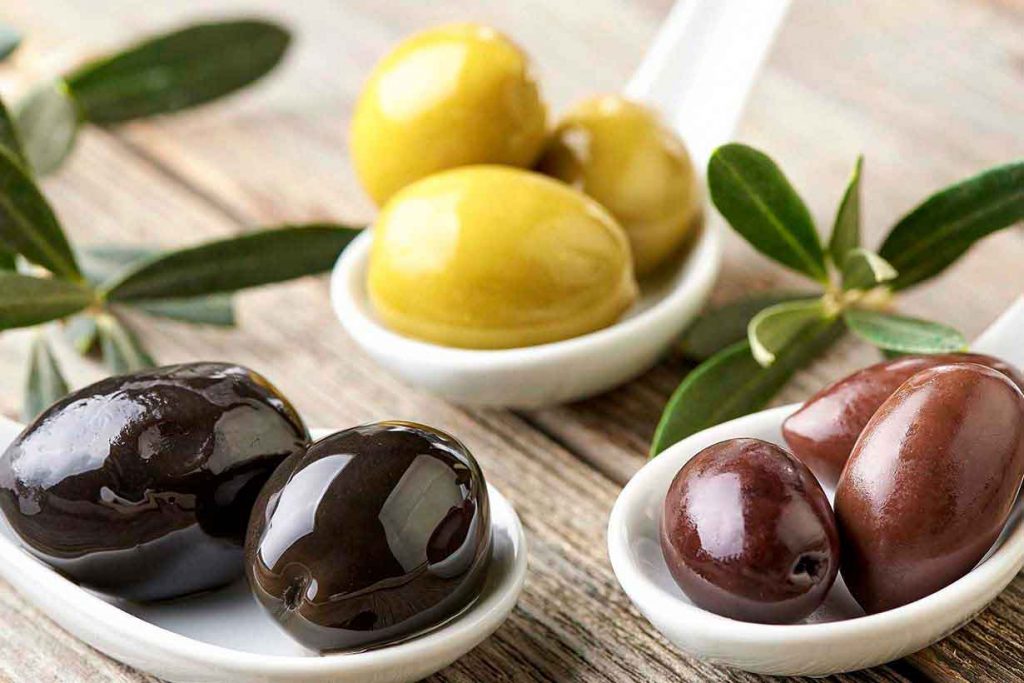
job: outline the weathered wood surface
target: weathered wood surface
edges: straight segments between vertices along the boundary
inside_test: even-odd
[[[422,25],[467,18],[492,22],[516,37],[536,59],[553,112],[591,92],[617,89],[629,75],[669,5],[668,0],[619,0],[418,3],[363,0],[244,1],[136,3],[131,0],[0,0],[0,17],[26,30],[28,39],[11,66],[0,67],[0,91],[9,98],[34,77],[62,70],[83,57],[195,16],[261,13],[287,20],[299,36],[291,57],[273,79],[221,105],[111,131],[89,130],[68,166],[44,185],[74,241],[179,244],[277,222],[323,219],[364,222],[373,216],[346,163],[345,130],[352,102],[369,67],[396,39]],[[509,622],[478,649],[436,677],[436,681],[545,680],[752,680],[756,677],[707,665],[674,652],[630,606],[611,574],[604,548],[604,522],[619,487],[640,464],[660,409],[686,367],[669,360],[626,387],[582,403],[523,414],[455,407],[404,386],[368,362],[332,318],[323,281],[307,280],[239,296],[240,330],[227,332],[147,320],[139,325],[146,342],[162,362],[226,358],[254,366],[272,377],[314,425],[342,427],[373,419],[402,418],[425,421],[456,433],[478,454],[488,475],[517,506],[530,535],[531,571],[523,597]],[[876,241],[895,217],[932,189],[1024,153],[1024,3],[1019,0],[829,2],[797,0],[744,118],[739,138],[770,150],[782,162],[824,226],[856,155],[866,153],[866,234]],[[1024,677],[1024,582],[1020,578],[978,621],[937,645],[894,665],[841,677],[846,680],[1019,680]],[[1009,230],[982,243],[944,279],[905,296],[903,309],[943,319],[974,335],[1024,288],[1024,234]],[[147,679],[74,641],[0,583],[0,681],[134,681]],[[723,301],[743,290],[798,283],[730,236],[716,298]],[[779,401],[798,400],[827,380],[876,357],[871,351],[848,341],[792,383]],[[26,333],[0,336],[0,411],[13,415],[19,403]],[[90,381],[98,371],[64,354],[75,383]]]

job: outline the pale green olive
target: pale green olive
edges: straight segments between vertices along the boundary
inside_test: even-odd
[[[560,122],[550,139],[538,166],[540,171],[566,182],[597,200],[613,214],[625,230],[632,245],[636,270],[640,276],[650,273],[679,253],[700,228],[702,217],[702,197],[692,162],[682,140],[648,108],[613,94],[587,100],[570,110]]]
[[[436,28],[414,35],[400,44],[375,67],[358,100],[350,132],[351,153],[358,177],[370,196],[380,205],[400,188],[427,175],[454,167],[476,164],[500,164],[527,167],[535,162],[543,148],[546,131],[546,111],[526,55],[506,37],[487,26],[460,24]]]
[[[439,173],[405,187],[386,204],[375,223],[368,277],[369,296],[377,314],[386,325],[401,334],[447,346],[490,349],[530,346],[569,338],[612,325],[635,300],[637,293],[628,238],[612,216],[595,201],[559,182],[533,172],[501,166],[470,166]]]

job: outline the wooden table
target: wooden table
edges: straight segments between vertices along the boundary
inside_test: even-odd
[[[9,97],[33,77],[65,69],[87,55],[201,14],[261,13],[284,19],[298,36],[289,60],[273,79],[223,104],[111,131],[88,129],[69,165],[44,185],[74,242],[182,244],[271,224],[321,219],[362,223],[373,215],[348,166],[345,132],[355,95],[370,66],[400,37],[424,25],[466,18],[491,22],[515,36],[535,57],[553,111],[591,92],[616,90],[624,83],[670,5],[669,0],[523,0],[434,2],[363,0],[222,0],[215,3],[51,0],[0,0],[0,17],[26,31],[28,38],[13,64],[0,68],[0,92]],[[325,282],[309,279],[239,296],[240,330],[225,331],[147,320],[139,324],[145,341],[162,362],[228,358],[268,373],[314,425],[344,427],[375,419],[400,418],[424,421],[455,433],[476,452],[489,477],[517,506],[529,536],[531,559],[526,589],[511,619],[489,641],[434,678],[449,681],[535,680],[558,681],[752,680],[757,677],[692,660],[673,650],[633,608],[612,577],[605,549],[605,520],[619,488],[640,465],[663,403],[686,369],[680,361],[667,361],[627,387],[579,404],[523,413],[456,407],[403,385],[374,366],[342,332],[329,307]],[[857,152],[866,152],[866,233],[873,244],[897,216],[933,189],[1024,153],[1024,3],[1020,0],[921,0],[850,2],[797,0],[749,104],[738,138],[769,150],[785,167],[825,226]],[[839,677],[843,680],[1024,680],[1024,580],[1019,579],[975,622],[937,645],[893,665]],[[948,321],[973,336],[1024,289],[1024,234],[1008,230],[983,242],[944,278],[905,297],[902,309]],[[0,582],[0,681],[135,681],[147,678],[74,641]],[[731,235],[715,299],[725,300],[742,291],[790,283],[790,278]],[[878,356],[851,340],[795,380],[779,401],[799,400],[826,381]],[[13,416],[20,402],[27,333],[6,333],[0,337],[0,411]],[[98,370],[61,354],[78,385],[98,377]]]

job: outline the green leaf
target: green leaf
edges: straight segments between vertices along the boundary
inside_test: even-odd
[[[860,182],[863,164],[863,156],[859,155],[857,159],[851,176],[839,206],[835,220],[829,244],[829,251],[833,262],[838,268],[842,266],[848,253],[860,245]]]
[[[360,230],[335,225],[313,225],[267,230],[243,235],[161,255],[127,270],[105,286],[110,301],[127,301],[190,297],[231,291],[283,281],[328,270],[333,266],[339,254]]]
[[[48,203],[30,176],[6,150],[0,148],[0,246],[20,254],[29,260],[50,270],[54,275],[77,281],[81,279],[78,267],[64,233]]]
[[[0,62],[5,60],[20,46],[22,39],[20,32],[8,25],[4,24],[0,24]]]
[[[653,457],[675,443],[701,430],[763,408],[798,370],[826,351],[843,333],[843,324],[837,320],[822,320],[810,324],[777,355],[775,364],[763,369],[754,358],[746,341],[732,345],[699,366],[683,380],[667,404],[653,438],[650,452]]]
[[[96,347],[99,336],[97,320],[93,315],[81,314],[72,317],[66,321],[64,328],[64,336],[80,355],[90,354]]]
[[[103,360],[114,374],[124,374],[155,366],[155,361],[142,345],[140,340],[126,324],[111,315],[103,315],[97,319]]]
[[[13,273],[0,273],[0,330],[29,326],[64,317],[88,307],[94,300],[93,292],[76,284],[60,280],[39,278]]]
[[[264,21],[244,20],[195,25],[147,40],[122,52],[83,66],[67,77],[67,81],[87,120],[105,124],[176,111],[213,100],[237,90],[261,78],[276,66],[286,51],[290,41],[289,33],[281,27]]]
[[[232,299],[229,294],[214,294],[200,297],[131,302],[131,306],[150,315],[186,322],[231,327],[236,324]],[[105,245],[85,248],[79,255],[79,262],[87,280],[99,286],[130,266],[155,257],[164,252],[153,248]]]
[[[937,275],[963,255],[974,243],[988,235],[1024,219],[1024,160],[989,170],[945,189],[930,197],[900,220],[885,239],[878,253],[900,272],[892,287],[897,290],[907,288]]]
[[[948,326],[935,322],[866,310],[848,309],[844,314],[844,319],[848,328],[861,338],[879,348],[904,353],[940,353],[962,351],[967,349],[967,341],[960,332]]]
[[[843,290],[851,290],[855,289],[864,290],[870,289],[878,285],[895,279],[898,275],[897,271],[885,260],[871,251],[859,247],[850,251],[842,263]]]
[[[0,147],[6,149],[14,159],[28,169],[29,165],[25,157],[15,123],[10,114],[4,102],[0,99]]]
[[[679,343],[679,351],[688,358],[700,361],[706,360],[727,346],[746,339],[750,320],[763,309],[779,303],[813,297],[815,293],[799,292],[766,292],[738,299],[701,314],[687,329]]]
[[[762,310],[751,321],[748,327],[748,340],[753,357],[763,367],[771,366],[776,360],[778,354],[809,325],[828,318],[821,298],[814,298],[781,303]]]
[[[781,171],[767,155],[745,145],[729,144],[718,148],[713,154],[708,165],[708,182],[714,204],[735,230],[756,248],[771,258],[822,283],[827,283],[828,279],[823,250],[811,216],[805,204]]]
[[[69,389],[49,345],[43,335],[39,333],[31,346],[29,372],[22,411],[22,420],[29,423],[55,402],[67,394]]]
[[[16,259],[16,255],[0,246],[0,271],[15,271],[17,266]]]
[[[64,80],[57,79],[42,83],[31,91],[24,99],[17,103],[14,112],[14,120],[25,156],[32,171],[41,176],[55,171],[63,162],[74,147],[80,123],[79,110]]]

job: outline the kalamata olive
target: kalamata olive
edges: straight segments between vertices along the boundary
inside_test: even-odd
[[[357,102],[351,126],[350,147],[357,175],[370,196],[380,205],[405,185],[439,171],[472,164],[499,164],[527,167],[534,163],[543,147],[546,130],[546,111],[528,59],[513,42],[490,27],[471,24],[459,24],[430,29],[406,39],[375,67]]]
[[[661,528],[661,544],[668,568],[678,585],[698,607],[739,620],[767,623],[788,623],[802,619],[821,605],[839,570],[839,544],[833,513],[825,494],[807,467],[777,445],[756,439],[730,439],[704,449],[684,465],[673,480],[665,500]]]
[[[243,367],[218,363],[195,363],[165,367],[109,378],[75,392],[54,404],[16,438],[0,459],[0,509],[29,550],[68,577],[89,588],[130,599],[149,600],[175,597],[225,584],[243,574],[243,542],[254,499],[276,466],[287,456],[306,447],[308,432],[292,406],[265,378]]]
[[[653,271],[676,255],[701,226],[702,196],[696,173],[685,146],[676,133],[662,122],[654,110],[616,95],[604,95],[584,101],[573,108],[562,118],[550,138],[537,167],[542,172],[564,181],[591,196],[607,208],[623,227],[631,241],[636,272],[642,276]]]
[[[293,455],[280,466],[264,488],[254,510],[246,542],[246,568],[250,585],[258,600],[290,635],[306,646],[319,651],[364,649],[394,643],[438,626],[471,604],[480,594],[490,562],[491,532],[486,484],[476,461],[464,446],[446,433],[416,423],[380,422],[339,432],[315,442],[306,452]]]
[[[901,384],[921,370],[956,362],[971,362],[991,367],[1003,373],[1024,389],[1024,378],[1019,371],[997,358],[981,354],[958,353],[902,357],[876,364],[858,371],[818,392],[783,423],[784,438],[794,454],[810,467],[823,485],[835,486],[859,436],[874,413]]]
[[[377,314],[386,325],[403,334],[444,345],[467,348],[504,348],[533,345],[569,338],[610,325],[633,303],[638,291],[631,263],[629,243],[619,224],[595,201],[564,184],[537,173],[497,166],[471,166],[436,174],[404,188],[389,201],[375,223],[368,277],[369,296]]]
[[[923,370],[905,382],[878,409],[863,432],[838,483],[835,500],[837,521],[843,546],[842,575],[853,596],[868,613],[895,608],[931,594],[966,574],[987,552],[1003,528],[1024,475],[1024,393],[1002,373],[976,364],[955,364]]]

